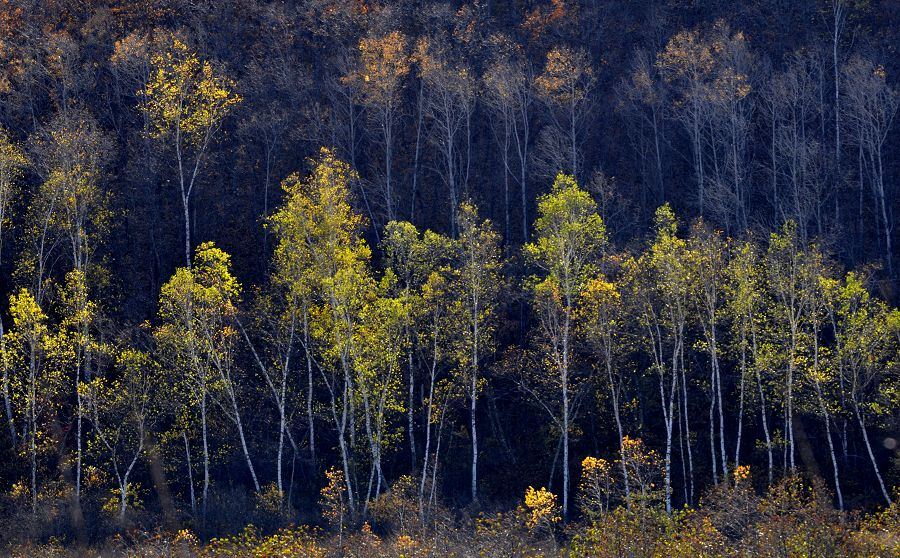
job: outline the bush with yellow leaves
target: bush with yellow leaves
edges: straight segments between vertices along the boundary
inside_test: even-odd
[[[630,508],[618,507],[606,513],[601,514],[573,538],[568,554],[573,558],[618,558],[624,556],[635,558],[654,558],[665,555],[658,552],[671,525],[670,518],[660,506],[652,506],[635,505]]]
[[[266,558],[278,556],[289,556],[293,558],[325,558],[327,552],[318,543],[313,532],[308,527],[293,527],[280,530],[270,536],[262,536],[254,526],[250,525],[239,534],[235,536],[211,540],[209,544],[199,551],[198,556],[202,558]]]
[[[659,454],[654,450],[648,448],[640,438],[632,438],[625,436],[622,441],[624,467],[628,476],[632,500],[638,500],[644,504],[651,505],[660,500],[665,496],[658,487],[664,476],[664,468]]]
[[[854,555],[863,556],[900,556],[900,487],[895,487],[893,501],[887,508],[864,518],[848,542],[849,547]]]
[[[343,472],[333,467],[325,471],[327,482],[320,492],[320,504],[323,516],[331,527],[337,529],[339,535],[343,533],[345,518],[347,507],[345,499],[345,484]]]
[[[544,530],[551,532],[553,528],[560,520],[560,507],[557,500],[557,496],[545,488],[536,489],[530,486],[526,489],[525,496],[525,507],[527,511],[526,522],[528,529],[534,533]]]
[[[608,511],[615,486],[615,480],[612,474],[610,463],[604,459],[587,456],[582,462],[582,475],[579,487],[579,506],[586,517],[591,518]]]

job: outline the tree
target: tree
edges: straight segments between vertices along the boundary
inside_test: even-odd
[[[430,509],[435,497],[439,459],[445,419],[451,402],[462,397],[461,392],[465,387],[452,376],[442,377],[443,369],[448,366],[453,354],[454,319],[452,302],[454,293],[451,289],[449,266],[445,264],[431,272],[421,288],[421,297],[416,316],[420,324],[417,341],[427,373],[428,391],[423,403],[425,407],[425,437],[418,496],[420,517],[424,523],[426,515],[425,495],[429,472],[431,473],[431,488],[428,500]],[[449,253],[449,239],[435,235],[442,252]],[[436,429],[436,440],[432,440]]]
[[[705,205],[705,191],[706,181],[704,155],[705,132],[704,127],[706,117],[705,90],[715,65],[714,51],[697,30],[685,30],[674,35],[667,43],[664,49],[657,54],[656,63],[667,83],[675,87],[677,94],[676,114],[690,138],[695,178],[697,182],[697,201],[701,216]]]
[[[565,146],[565,152],[548,158],[554,163],[564,163],[566,167],[546,168],[550,173],[565,172],[577,178],[582,178],[582,155],[580,151],[581,140],[579,134],[589,106],[591,91],[595,84],[594,74],[587,53],[583,50],[562,46],[551,49],[547,54],[545,66],[543,72],[535,78],[535,88],[552,115],[555,132]]]
[[[4,229],[8,227],[9,215],[13,202],[19,197],[19,183],[23,169],[28,163],[24,153],[10,140],[7,131],[0,129],[0,263],[2,263]],[[11,442],[16,440],[16,431],[10,399],[8,369],[3,365],[2,376],[4,406],[6,417],[8,423]],[[2,316],[0,316],[0,352],[2,352],[4,332]]]
[[[844,507],[838,463],[834,446],[831,427],[832,417],[825,397],[829,394],[825,391],[832,382],[835,373],[829,349],[821,340],[825,332],[829,302],[835,281],[830,277],[827,262],[818,250],[813,248],[802,272],[804,296],[809,302],[809,313],[805,324],[808,338],[804,344],[811,345],[811,359],[807,358],[805,375],[812,380],[822,419],[825,425],[826,439],[832,464],[833,478],[839,510],[843,511]]]
[[[441,163],[438,171],[449,197],[451,237],[458,234],[459,217],[456,212],[468,187],[471,153],[470,125],[475,106],[476,83],[473,72],[464,59],[456,54],[445,37],[423,37],[417,42],[415,55],[420,77],[425,86],[425,108],[432,125],[432,136],[440,154]],[[464,148],[459,145],[461,135],[465,137]]]
[[[453,317],[453,356],[469,403],[471,447],[471,495],[473,501],[478,502],[478,443],[476,417],[478,396],[483,386],[481,375],[485,355],[490,353],[496,327],[498,299],[500,291],[500,239],[489,221],[479,221],[477,208],[469,202],[463,202],[457,213],[459,237],[455,243],[455,259],[451,273],[451,287],[453,294],[450,310]]]
[[[385,229],[382,245],[386,265],[396,277],[394,290],[409,308],[405,315],[403,335],[406,348],[404,358],[406,362],[408,395],[407,406],[407,432],[412,468],[417,468],[414,420],[415,407],[414,392],[416,377],[415,356],[421,323],[423,287],[434,271],[445,265],[450,249],[450,240],[446,237],[430,230],[421,235],[414,225],[408,222],[396,222],[389,222]]]
[[[9,218],[9,212],[12,208],[12,204],[17,198],[19,194],[19,183],[23,169],[28,165],[28,161],[23,151],[11,140],[7,131],[0,128],[0,254],[2,254],[2,233]]]
[[[290,176],[282,184],[287,197],[284,206],[273,215],[272,221],[279,239],[281,253],[288,265],[297,265],[315,286],[315,303],[310,313],[310,337],[317,348],[317,365],[329,394],[329,409],[338,440],[349,512],[357,513],[357,500],[351,466],[353,462],[348,436],[356,425],[350,423],[356,418],[352,408],[357,398],[355,361],[364,306],[376,288],[369,267],[371,251],[360,234],[363,219],[352,210],[350,203],[350,184],[357,177],[348,164],[338,159],[331,150],[323,148],[316,160],[311,161],[313,169],[309,177],[302,179],[297,175]]]
[[[825,197],[823,173],[825,169],[823,147],[816,131],[821,115],[817,114],[816,106],[822,61],[812,53],[796,53],[790,57],[785,70],[772,76],[764,93],[771,130],[771,194],[776,211],[782,220],[791,219],[796,222],[801,239],[806,240],[811,236],[809,226],[816,224],[816,233],[822,235],[822,214]]]
[[[778,330],[780,349],[779,359],[784,371],[785,431],[786,440],[785,455],[785,468],[790,467],[791,471],[795,471],[795,452],[793,420],[794,416],[794,400],[793,395],[796,378],[796,369],[801,343],[801,324],[809,310],[809,301],[804,295],[802,287],[802,274],[806,256],[806,252],[798,235],[796,222],[788,221],[782,228],[781,232],[771,234],[765,260],[767,276],[775,298],[773,313]]]
[[[120,524],[124,521],[130,497],[135,493],[129,481],[138,461],[145,451],[150,433],[156,426],[156,419],[159,412],[158,401],[160,384],[158,370],[148,354],[132,349],[127,348],[116,351],[115,357],[118,376],[100,376],[80,385],[88,409],[94,435],[94,450],[100,454],[104,454],[117,481],[119,494],[118,503]]]
[[[363,103],[367,109],[367,113],[376,125],[384,153],[381,195],[386,221],[393,221],[396,217],[396,197],[393,173],[394,160],[395,127],[401,111],[401,96],[404,80],[410,72],[410,58],[408,54],[406,37],[398,30],[381,36],[361,39],[359,43],[359,61],[354,78],[359,80]]]
[[[22,288],[18,294],[11,295],[9,311],[12,318],[13,328],[7,333],[2,355],[4,367],[12,370],[11,382],[13,399],[23,424],[22,440],[30,462],[30,491],[33,513],[37,515],[38,487],[37,479],[39,452],[45,451],[48,436],[48,423],[55,419],[54,414],[59,404],[58,395],[62,385],[62,371],[65,364],[71,357],[68,341],[63,334],[52,332],[47,323],[47,316],[27,289]]]
[[[600,366],[605,369],[619,442],[620,460],[626,505],[631,506],[631,490],[628,472],[625,466],[625,437],[622,416],[622,410],[627,380],[624,373],[624,364],[621,357],[626,348],[625,336],[628,317],[618,285],[608,281],[602,275],[588,280],[579,295],[576,319],[580,336],[588,345],[591,351],[600,361]],[[604,462],[604,468],[608,474],[608,463]],[[581,465],[586,468],[587,457]],[[599,467],[598,463],[592,464]]]
[[[507,36],[498,34],[491,37],[491,42],[496,52],[483,77],[485,88],[485,100],[495,116],[492,126],[503,164],[505,220],[504,237],[507,243],[511,241],[509,202],[509,179],[511,175],[519,184],[521,202],[521,222],[523,243],[528,237],[528,219],[527,176],[529,158],[530,128],[530,111],[533,99],[531,68],[520,47]],[[518,164],[518,173],[511,165],[513,153]]]
[[[748,375],[755,377],[758,393],[758,403],[768,462],[768,482],[771,486],[773,479],[773,462],[772,443],[768,420],[763,375],[765,360],[761,355],[763,341],[761,324],[765,321],[766,292],[763,284],[764,276],[757,247],[750,240],[732,245],[725,274],[728,279],[724,284],[725,308],[732,328],[732,343],[739,358],[738,366],[739,380],[739,405],[734,464],[735,468],[741,466],[740,454],[742,445],[744,408]]]
[[[873,300],[864,287],[861,279],[856,273],[848,273],[838,289],[834,303],[835,324],[838,346],[839,372],[849,392],[851,409],[856,419],[882,495],[889,506],[892,500],[888,492],[873,452],[866,423],[869,414],[879,415],[884,408],[879,403],[889,390],[895,389],[887,379],[884,371],[896,357],[897,345],[900,339],[896,332],[896,318],[881,301]]]
[[[867,176],[876,202],[876,210],[881,223],[885,252],[884,260],[886,264],[889,277],[894,280],[892,239],[894,227],[889,201],[896,195],[890,190],[890,182],[885,180],[885,160],[884,147],[900,105],[900,92],[887,84],[885,67],[856,56],[844,67],[844,88],[846,121],[851,131],[851,141],[855,142],[860,152],[860,190]]]
[[[420,393],[425,411],[425,436],[418,499],[420,519],[425,520],[425,490],[429,473],[436,474],[441,432],[446,406],[438,400],[447,393],[439,382],[447,382],[440,375],[450,353],[449,342],[452,336],[449,308],[451,295],[448,286],[449,260],[452,255],[453,242],[447,236],[428,230],[421,234],[412,223],[405,222],[392,222],[387,224],[382,242],[386,267],[385,279],[394,276],[392,290],[396,301],[404,306],[402,335],[398,341],[404,348],[407,371],[407,431],[412,471],[418,470],[415,428],[416,396],[415,389],[417,381],[427,382],[427,392]],[[438,421],[438,448],[432,463],[434,420]],[[425,377],[420,379],[421,371],[425,372]]]
[[[660,404],[665,430],[666,448],[664,458],[664,493],[667,512],[671,512],[672,444],[677,409],[680,434],[687,439],[687,471],[683,470],[685,499],[689,504],[693,498],[693,466],[690,431],[687,412],[687,378],[685,359],[686,328],[689,315],[690,279],[685,256],[686,242],[677,236],[678,227],[672,209],[666,204],[657,209],[655,219],[656,235],[648,250],[638,257],[627,260],[624,264],[624,272],[631,312],[641,333],[640,338],[652,358],[650,369],[658,378]],[[686,464],[682,442],[682,465]],[[681,384],[681,394],[677,391]]]
[[[716,31],[722,35],[712,45],[717,54],[716,70],[707,92],[708,101],[711,106],[710,127],[712,174],[709,196],[712,207],[729,232],[746,230],[749,224],[748,205],[750,201],[751,154],[747,139],[754,119],[754,97],[752,93],[756,61],[749,47],[749,42],[743,32],[731,33],[727,27]]]
[[[194,262],[196,268],[179,268],[163,287],[160,297],[160,313],[161,324],[156,331],[156,338],[169,367],[188,395],[187,407],[200,413],[204,469],[203,494],[203,514],[205,518],[208,500],[210,452],[208,438],[209,403],[213,403],[233,422],[237,430],[245,460],[257,492],[260,486],[250,457],[237,400],[237,385],[234,368],[234,349],[237,333],[234,321],[240,286],[231,273],[229,256],[211,243],[203,243],[198,248]]]
[[[177,166],[177,177],[183,210],[185,239],[185,260],[187,268],[191,268],[191,225],[190,202],[205,158],[225,118],[242,99],[234,91],[234,83],[228,78],[217,74],[210,62],[204,61],[177,37],[172,36],[163,51],[154,54],[151,58],[151,78],[142,94],[145,100],[141,108],[147,114],[151,124],[149,132],[153,138],[167,142],[174,149]]]
[[[94,326],[98,318],[97,305],[90,300],[105,280],[102,266],[97,262],[99,247],[105,242],[110,226],[109,196],[102,186],[104,175],[113,155],[112,142],[92,116],[84,111],[71,110],[58,114],[36,136],[36,162],[43,179],[34,206],[36,213],[45,217],[42,239],[55,238],[55,232],[68,241],[72,270],[67,274],[64,297],[66,301],[66,325],[76,346],[72,384],[77,406],[75,500],[80,499],[82,475],[83,404],[80,384],[87,380],[93,365]],[[36,255],[38,262],[50,261],[52,250],[41,248]],[[38,283],[43,286],[40,271]]]
[[[569,474],[569,436],[575,399],[571,394],[580,388],[572,370],[574,328],[578,298],[587,281],[596,273],[598,259],[607,243],[606,230],[591,196],[579,187],[573,176],[558,174],[550,193],[539,199],[534,241],[524,247],[525,255],[541,272],[531,279],[535,311],[539,320],[546,359],[560,391],[559,414],[554,416],[561,431],[563,458],[563,483],[562,506],[564,515],[568,514]]]
[[[309,347],[309,299],[301,286],[290,281],[301,279],[296,277],[280,277],[276,275],[269,283],[271,291],[260,294],[256,302],[253,316],[256,320],[261,348],[257,348],[257,343],[251,337],[240,318],[236,320],[242,336],[246,343],[272,397],[278,412],[278,441],[275,447],[276,479],[275,484],[279,500],[279,505],[283,503],[285,493],[283,470],[285,439],[289,440],[293,450],[292,464],[296,459],[298,448],[289,424],[289,406],[293,397],[290,379],[296,346]],[[307,388],[310,461],[315,464],[315,430],[312,406],[313,387],[312,376],[312,353],[307,355]]]
[[[685,255],[689,275],[693,278],[692,297],[705,342],[704,348],[710,359],[710,405],[709,409],[710,445],[713,482],[718,485],[717,460],[721,467],[723,481],[728,479],[728,468],[726,451],[725,420],[719,341],[719,320],[722,310],[725,261],[728,248],[718,231],[710,231],[700,222],[693,228]],[[715,438],[715,411],[718,415],[719,458],[717,458]]]
[[[391,428],[391,416],[404,413],[401,368],[404,354],[408,351],[410,339],[404,333],[410,311],[409,299],[403,296],[390,296],[391,284],[396,278],[388,272],[379,284],[376,291],[363,308],[353,356],[356,373],[354,380],[362,406],[371,459],[371,467],[363,514],[367,511],[369,501],[380,496],[382,484],[387,484],[382,467],[383,452],[390,448]]]
[[[635,53],[632,72],[624,78],[616,90],[620,99],[617,109],[626,115],[638,119],[639,126],[629,126],[635,151],[640,155],[640,170],[644,183],[655,188],[655,196],[648,202],[654,204],[664,203],[667,196],[664,172],[664,157],[667,152],[666,122],[665,113],[668,103],[668,91],[650,54],[642,50]],[[647,157],[652,157],[652,164],[646,161]],[[652,175],[646,177],[652,167]]]

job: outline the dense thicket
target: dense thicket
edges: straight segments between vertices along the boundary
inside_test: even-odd
[[[205,538],[253,523],[326,522],[339,535],[368,521],[390,532],[395,512],[439,536],[449,513],[521,507],[477,528],[569,538],[579,553],[647,528],[651,555],[687,539],[753,542],[709,517],[671,515],[681,506],[743,498],[747,526],[783,505],[839,530],[842,549],[875,527],[863,521],[854,532],[840,513],[891,504],[896,496],[900,311],[896,309],[897,130],[897,3],[852,1],[451,3],[111,1],[0,0],[0,360],[3,399],[0,474],[4,520],[32,526],[23,536],[97,539],[126,525],[190,525]],[[816,480],[817,496],[805,496],[797,475]],[[559,527],[575,519],[589,526],[575,534]]]

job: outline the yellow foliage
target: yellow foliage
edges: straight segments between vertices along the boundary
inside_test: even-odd
[[[565,106],[577,104],[584,100],[596,81],[586,52],[582,50],[575,50],[567,46],[553,48],[547,55],[544,71],[535,80],[535,84],[539,93],[555,104]]]
[[[354,77],[362,77],[363,91],[368,103],[378,106],[385,107],[396,102],[402,81],[410,72],[410,58],[407,52],[407,44],[406,37],[398,30],[380,37],[366,38],[361,39],[359,44],[360,64],[359,75]]]
[[[614,482],[611,464],[604,459],[587,456],[582,462],[582,475],[579,487],[579,503],[584,513],[589,517],[595,517],[609,509]]]
[[[152,125],[151,135],[157,138],[175,136],[177,142],[183,140],[195,147],[202,147],[210,138],[223,119],[243,98],[234,92],[235,83],[227,77],[216,74],[209,62],[203,60],[184,43],[176,37],[172,37],[166,49],[151,56],[151,77],[141,94],[145,97],[144,109],[150,118]]]
[[[560,507],[557,501],[557,496],[549,491],[545,488],[535,489],[530,486],[526,489],[525,496],[525,506],[528,512],[526,523],[527,527],[532,530],[537,530],[541,528],[549,528],[560,521]]]
[[[325,472],[327,483],[320,491],[320,505],[322,509],[323,516],[331,525],[342,529],[344,516],[346,512],[345,495],[345,484],[343,472],[333,467]]]
[[[303,558],[324,558],[326,553],[316,540],[314,533],[306,527],[294,527],[280,530],[272,535],[264,536],[251,524],[241,533],[237,535],[213,540],[198,552],[198,556],[202,558],[267,558],[277,556]]]
[[[735,485],[739,484],[750,479],[750,467],[747,465],[739,465],[734,469],[733,474],[734,481]]]

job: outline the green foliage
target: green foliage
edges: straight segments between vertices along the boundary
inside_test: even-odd
[[[452,317],[453,353],[460,371],[471,383],[478,382],[479,360],[491,350],[491,342],[496,330],[498,298],[501,291],[502,281],[500,273],[501,265],[500,238],[489,221],[479,219],[476,206],[465,201],[459,208],[459,238],[454,241],[455,260],[451,269],[449,287],[451,291],[450,313]],[[475,392],[468,395],[474,398]]]
[[[534,225],[535,240],[523,248],[528,259],[544,272],[546,285],[533,287],[539,291],[559,290],[562,296],[569,299],[577,295],[585,281],[597,271],[597,260],[607,244],[606,228],[598,213],[596,204],[588,192],[580,188],[572,175],[559,174],[556,178],[551,192],[541,197],[538,202],[538,216]]]

